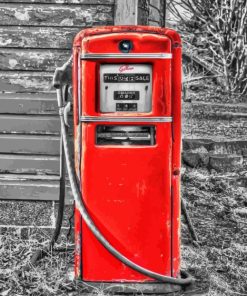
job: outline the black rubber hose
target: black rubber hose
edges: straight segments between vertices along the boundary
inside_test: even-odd
[[[57,95],[59,110],[61,126],[61,132],[63,139],[67,169],[71,186],[72,192],[75,200],[76,206],[79,210],[82,217],[84,221],[97,239],[113,256],[129,267],[138,272],[156,280],[164,283],[168,283],[183,286],[191,284],[193,280],[191,276],[185,271],[181,271],[182,278],[176,278],[165,276],[147,269],[135,263],[126,257],[114,248],[104,237],[92,220],[83,202],[83,198],[77,183],[69,147],[68,133],[67,133],[65,124],[64,120],[62,102],[62,92],[60,88],[57,88]]]
[[[60,144],[60,169],[59,188],[59,204],[57,213],[56,224],[55,230],[54,230],[52,238],[49,245],[49,251],[52,251],[53,247],[59,236],[61,231],[62,224],[64,211],[65,201],[66,179],[65,181],[65,177],[66,172],[65,161],[65,156],[62,137],[61,135]]]
[[[62,137],[60,140],[60,168],[59,189],[59,203],[55,227],[51,240],[48,247],[43,249],[38,249],[32,256],[28,265],[25,266],[22,271],[18,272],[19,276],[23,270],[24,271],[30,270],[30,266],[35,266],[37,262],[43,258],[48,254],[52,252],[54,245],[58,238],[60,234],[63,219],[65,200],[65,169],[65,158],[63,144]]]
[[[62,169],[63,173],[60,177],[59,183],[60,187],[59,192],[59,205],[58,209],[57,214],[56,224],[54,232],[48,247],[43,249],[38,249],[32,256],[28,264],[22,268],[22,270],[17,271],[17,275],[19,276],[23,273],[22,272],[30,270],[30,266],[35,266],[39,260],[40,260],[50,253],[51,253],[55,243],[57,240],[59,236],[61,229],[63,217],[64,210],[65,190],[65,182],[63,181],[65,177],[65,171],[64,160],[63,162]],[[64,153],[61,154],[63,154],[60,158],[61,160],[61,157],[64,158]]]
[[[54,230],[52,238],[49,245],[49,251],[51,252],[60,234],[61,230],[64,212],[65,203],[66,183],[66,163],[64,147],[62,134],[60,134],[60,172],[59,177],[60,175],[59,182],[59,203],[57,214],[55,230]],[[66,104],[68,100],[68,85],[66,84],[63,89],[63,96],[62,98],[63,104]],[[69,127],[65,126],[66,132],[68,132],[68,128]]]

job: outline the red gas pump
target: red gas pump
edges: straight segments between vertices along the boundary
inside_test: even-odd
[[[74,156],[76,176],[73,172],[71,161],[68,155],[68,143],[63,116],[60,117],[66,158],[72,190],[76,200],[75,219],[75,275],[92,286],[107,286],[121,282],[121,292],[139,288],[142,292],[157,293],[173,292],[191,283],[191,279],[187,273],[180,270],[180,161],[181,139],[181,43],[179,35],[173,30],[154,27],[138,26],[118,26],[87,29],[80,32],[74,40],[73,57]],[[57,89],[60,115],[64,114],[61,102],[61,90]]]

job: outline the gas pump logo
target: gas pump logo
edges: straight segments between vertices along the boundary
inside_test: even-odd
[[[125,65],[121,65],[119,68],[119,72],[121,73],[129,70],[134,70],[134,67],[133,66]]]

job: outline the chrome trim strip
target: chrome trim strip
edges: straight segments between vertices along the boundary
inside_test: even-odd
[[[78,90],[77,95],[78,97],[77,96],[78,104],[78,118],[80,118],[81,114],[81,64],[80,55],[78,54],[77,68],[78,82]]]
[[[103,117],[97,116],[81,116],[80,119],[81,122],[111,122],[115,123],[122,122],[172,122],[172,117],[130,117],[111,117],[101,116]]]
[[[109,53],[105,54],[101,53],[82,53],[80,57],[81,57],[82,60],[101,59],[116,59],[131,58],[129,59],[142,58],[161,59],[170,59],[172,58],[172,54],[170,53],[118,53]]]

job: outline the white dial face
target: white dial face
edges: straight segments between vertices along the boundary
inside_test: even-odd
[[[152,105],[152,66],[147,64],[106,64],[100,66],[100,112],[150,112]]]

